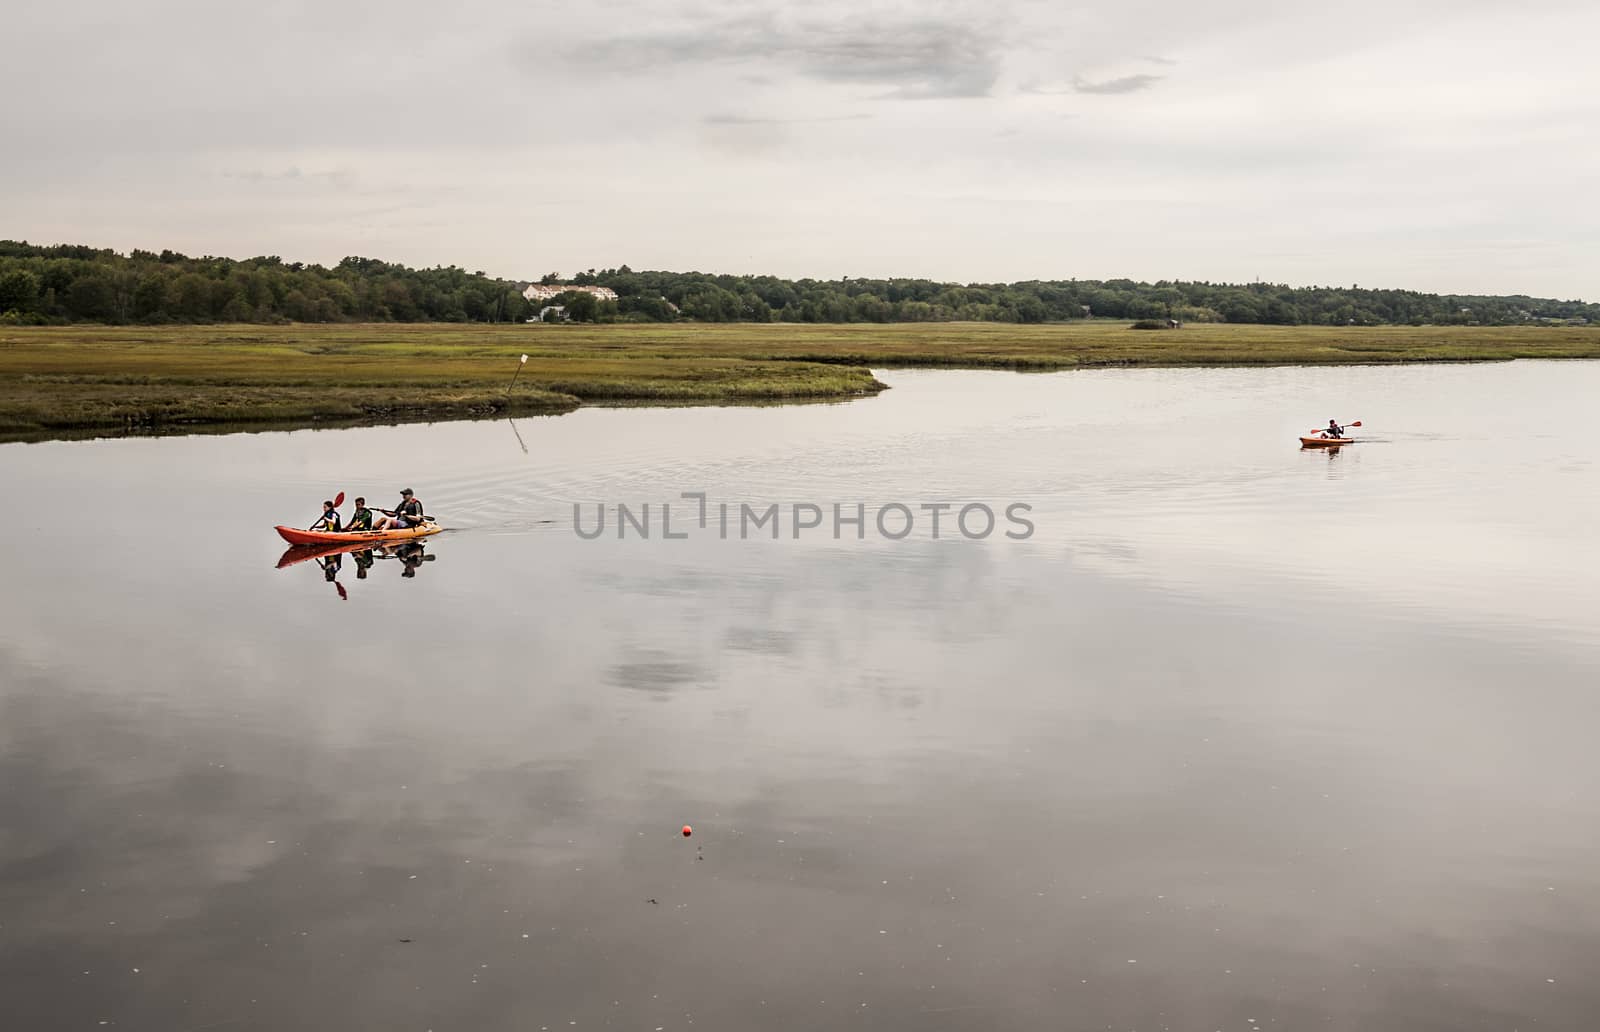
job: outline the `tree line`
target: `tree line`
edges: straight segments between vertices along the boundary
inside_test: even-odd
[[[1504,325],[1543,321],[1600,321],[1600,304],[1516,296],[1441,295],[1402,290],[1168,281],[1149,283],[1124,279],[955,284],[919,279],[790,280],[769,276],[634,271],[625,267],[579,273],[565,283],[610,287],[619,299],[585,308],[578,318],[636,320],[680,318],[718,322],[921,322],[976,321],[1043,323],[1088,318],[1299,325],[1465,324]],[[563,282],[558,274],[549,274],[543,282]]]
[[[75,245],[39,246],[0,240],[0,320],[18,323],[98,322],[102,323],[463,322],[518,322],[529,317],[531,308],[517,284],[454,267],[414,269],[369,258],[348,257],[332,267],[284,261],[276,256],[240,260],[212,257],[192,258],[174,251],[121,253]]]
[[[1455,324],[1507,325],[1534,322],[1600,321],[1600,305],[1523,296],[1441,295],[1402,290],[1170,281],[1151,283],[1123,279],[954,284],[922,279],[784,279],[778,277],[633,270],[628,267],[542,276],[542,284],[609,287],[619,297],[606,302],[577,291],[532,304],[521,295],[526,284],[452,267],[417,269],[369,258],[347,257],[332,268],[261,256],[243,260],[135,250],[127,254],[76,245],[43,246],[0,240],[0,323],[405,322],[519,322],[537,317],[546,307],[561,306],[561,317],[596,322],[655,321],[865,323],[972,321],[1043,323],[1089,318],[1300,325]]]

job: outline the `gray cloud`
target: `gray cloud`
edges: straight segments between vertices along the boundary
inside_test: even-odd
[[[1490,0],[1271,5],[1232,0],[1201,6],[1170,1],[1077,7],[1026,0],[829,0],[785,7],[779,0],[604,0],[583,6],[462,0],[444,24],[422,0],[319,5],[299,0],[244,16],[193,0],[167,0],[113,20],[81,3],[33,5],[27,43],[0,60],[0,90],[32,100],[0,107],[0,223],[25,238],[330,262],[355,252],[426,266],[449,261],[519,279],[549,269],[617,265],[836,275],[842,253],[859,273],[973,280],[1115,275],[1396,284],[1448,291],[1591,295],[1600,273],[1586,199],[1600,170],[1600,69],[1584,49],[1600,32],[1600,5],[1582,0],[1534,0],[1512,11]],[[1301,232],[1239,231],[1265,210]],[[982,102],[889,103],[883,98],[983,97]],[[1533,167],[1521,155],[1561,152],[1558,165]],[[1348,32],[1362,20],[1383,22],[1383,34]],[[1314,253],[1303,246],[1308,224],[1321,235]],[[873,122],[822,122],[861,112]]]
[[[705,116],[702,121],[707,125],[720,126],[787,125],[869,120],[873,117],[868,114],[858,114],[808,117],[767,117],[735,115],[718,113]]]
[[[1108,95],[1132,93],[1147,89],[1163,79],[1162,75],[1137,74],[1098,82],[1087,81],[1078,76],[1074,78],[1072,86],[1074,92],[1085,94]]]
[[[279,171],[273,171],[260,168],[227,170],[220,172],[224,178],[256,183],[284,182],[325,183],[337,189],[350,189],[354,184],[353,174],[341,169],[326,171],[307,172],[295,166]]]
[[[575,58],[586,63],[633,69],[709,63],[760,63],[785,65],[795,74],[823,82],[889,86],[888,98],[911,99],[989,96],[1002,66],[1000,42],[992,33],[968,23],[920,17],[854,17],[829,21],[794,21],[764,14],[728,19],[687,30],[671,30],[619,38],[578,49]]]

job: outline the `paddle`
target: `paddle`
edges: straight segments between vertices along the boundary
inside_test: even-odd
[[[336,510],[342,505],[345,499],[345,492],[340,491],[333,500],[333,505]],[[306,530],[310,531],[315,530],[318,524],[322,522],[324,518],[320,517]]]
[[[1342,424],[1342,427],[1347,429],[1351,427],[1360,427],[1363,425],[1361,421],[1357,420],[1346,424]],[[1325,427],[1321,427],[1317,428],[1314,428],[1307,433],[1317,433],[1324,432],[1329,428]]]
[[[423,523],[436,522],[435,517],[426,515],[417,517],[418,523]],[[396,511],[379,508],[375,510],[389,517],[394,517],[398,514]]]

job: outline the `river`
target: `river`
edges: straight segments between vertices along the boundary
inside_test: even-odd
[[[753,1028],[1342,1030],[1591,1029],[1600,1014],[1600,805],[1599,452],[1590,426],[1600,363],[1521,362],[1489,365],[1014,373],[887,370],[884,395],[843,404],[739,408],[594,408],[551,419],[0,446],[10,525],[0,572],[0,1001],[12,1029],[744,1030]],[[288,564],[273,524],[306,525],[338,490],[388,507],[409,486],[449,529],[418,550]],[[1302,452],[1294,438],[1331,418],[1363,421],[1359,444]]]

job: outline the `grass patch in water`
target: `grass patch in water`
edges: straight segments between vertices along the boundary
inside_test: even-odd
[[[503,326],[432,324],[0,328],[0,435],[35,437],[76,430],[135,431],[223,424],[314,425],[562,412],[587,402],[733,403],[848,398],[882,390],[868,367],[995,368],[1037,370],[1135,366],[1318,365],[1600,357],[1600,327],[1298,327],[1196,325],[1159,333],[1133,332],[1123,320],[1036,326],[961,323],[868,325],[694,324]],[[509,396],[506,387],[522,353],[531,356]]]

